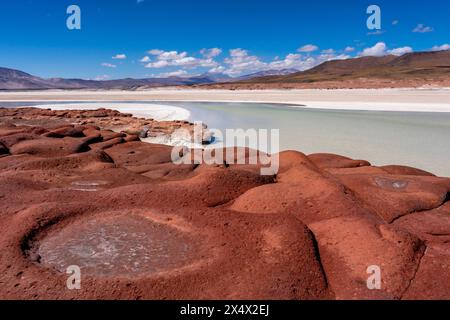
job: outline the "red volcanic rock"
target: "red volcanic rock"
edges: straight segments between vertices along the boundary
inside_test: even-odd
[[[329,168],[352,168],[357,167],[370,166],[369,162],[362,160],[355,160],[345,157],[337,155],[331,154],[312,154],[307,157],[317,166],[322,169]]]
[[[5,147],[10,148],[19,143],[23,141],[28,141],[42,138],[38,135],[30,133],[16,133],[14,134],[4,136],[0,136],[0,141]]]
[[[280,164],[279,173],[283,173],[291,169],[291,168],[303,166],[314,171],[318,171],[318,167],[311,161],[311,159],[304,154],[300,152],[292,151],[284,151],[279,154],[279,160]]]
[[[301,163],[300,164],[286,171],[279,174],[276,185],[266,185],[256,188],[250,190],[235,201],[231,207],[234,211],[253,213],[265,213],[269,214],[284,212],[290,212],[306,223],[310,223],[318,220],[334,218],[341,216],[358,214],[368,211],[358,201],[350,191],[334,179],[329,178],[309,164],[305,165]]]
[[[167,181],[174,181],[183,180],[194,175],[194,171],[197,167],[197,165],[176,165],[172,163],[164,163],[160,164],[157,164],[145,166],[134,172],[138,172],[144,176],[148,177],[155,180],[161,179]]]
[[[125,144],[117,145],[105,151],[112,158],[117,165],[123,166],[131,170],[139,170],[143,166],[172,162],[171,157],[172,147],[163,145],[157,145],[147,144],[140,142],[130,142]]]
[[[22,109],[0,109],[0,281],[0,299],[307,299],[445,299],[449,298],[450,179],[435,177],[417,169],[397,166],[373,167],[368,162],[327,154],[306,155],[292,150],[278,154],[280,170],[271,176],[262,176],[257,152],[243,148],[231,148],[214,151],[224,154],[224,162],[211,165],[189,161],[180,165],[172,163],[172,147],[143,143],[138,138],[146,127],[153,128],[146,134],[169,134],[178,127],[191,127],[190,123],[176,122],[158,123],[152,120],[138,119],[107,109],[92,111],[57,111],[28,108]],[[68,290],[66,269],[73,264],[82,268],[81,290]],[[372,290],[366,285],[373,267],[380,268],[381,290]],[[195,154],[204,159],[209,152],[198,149],[180,152],[179,157],[184,160]]]
[[[92,135],[86,136],[80,140],[89,145],[102,142],[103,140],[103,138],[100,133],[96,132],[98,133],[92,133]]]
[[[390,174],[401,175],[424,176],[434,176],[434,175],[430,173],[423,170],[418,169],[405,166],[401,166],[389,165],[391,166],[387,166],[379,167]]]
[[[62,139],[44,138],[23,141],[15,144],[11,147],[10,151],[12,155],[25,154],[29,154],[46,157],[59,156],[69,155],[75,153],[83,152],[89,150],[89,147],[82,141],[72,138],[66,137]]]
[[[17,126],[12,124],[9,122],[8,122],[4,124],[0,130],[0,135],[1,137],[5,137],[10,135],[22,133],[26,133],[31,131],[36,130],[36,128],[24,127]],[[0,109],[1,112],[4,109]]]
[[[427,248],[422,258],[414,279],[411,282],[410,286],[404,295],[403,298],[407,300],[415,300],[419,299],[426,300],[449,300],[450,266],[450,246],[448,242],[444,244],[433,245]]]
[[[425,212],[418,212],[402,217],[395,221],[394,225],[407,231],[417,236],[428,244],[437,243],[450,243],[450,202],[448,202],[436,209]]]
[[[248,190],[253,189],[259,186],[273,183],[273,178],[268,176],[262,176],[259,174],[250,172],[246,170],[240,170],[238,166],[234,168],[226,168],[206,166],[203,165],[196,170],[196,176],[185,180],[183,186],[178,186],[179,182],[168,182],[167,185],[172,186],[184,193],[186,199],[197,199],[198,203],[210,207],[212,207],[228,203]]]
[[[101,151],[89,151],[91,152],[80,153],[67,156],[50,158],[41,158],[27,155],[13,156],[8,167],[3,167],[4,170],[59,170],[63,171],[68,170],[80,170],[81,172],[94,171],[93,169],[99,170],[112,167],[114,166],[113,160],[105,153]]]
[[[86,129],[84,127],[80,126],[74,127],[76,126],[65,126],[63,127],[54,129],[42,135],[45,137],[55,138],[72,137],[84,137],[84,133],[82,132]]]
[[[436,178],[431,177],[413,176],[384,175],[374,174],[371,175],[363,174],[344,175],[336,175],[346,187],[350,189],[381,217],[387,222],[390,223],[401,216],[418,211],[430,210],[439,206],[443,203],[450,188],[444,184],[437,183]]]
[[[103,129],[100,133],[105,141],[121,137],[126,138],[126,135],[142,136],[142,138],[154,136],[171,136],[178,129],[187,129],[192,135],[194,126],[191,123],[183,121],[170,121],[158,122],[152,119],[141,119],[133,117],[129,114],[124,114],[114,110],[105,109],[93,110],[47,110],[32,108],[12,108],[14,109],[0,108],[0,118],[5,125],[0,132],[3,135],[18,133],[32,133],[40,135],[43,134],[49,137],[56,137],[71,136],[80,137],[83,135],[90,137],[99,133],[100,127]],[[205,138],[210,134],[205,129]],[[33,127],[37,125],[44,126],[46,129],[39,127]],[[21,123],[17,127],[14,122]]]
[[[371,175],[374,174],[382,174],[382,175],[387,173],[388,172],[382,169],[382,168],[370,166],[362,166],[364,167],[344,168],[332,168],[324,169],[324,171],[329,173],[333,175],[344,175],[349,174],[347,175],[362,174],[367,174]]]
[[[402,298],[404,293],[408,288],[410,282],[414,277],[421,258],[426,248],[419,239],[413,236],[368,216],[359,217],[343,217],[314,223],[309,226],[318,240],[322,263],[331,287],[337,299],[397,299]],[[381,271],[381,290],[369,290],[367,284],[368,277],[367,269],[372,266],[378,266]]]
[[[118,133],[110,131],[102,130],[101,129],[100,133],[103,138],[103,141],[107,141],[115,139],[122,138],[126,136],[126,134],[122,133]]]
[[[40,159],[42,159],[41,158],[34,156],[23,154],[25,155],[19,155],[15,156],[9,155],[5,157],[0,158],[0,170],[11,170],[20,163],[31,160]]]
[[[140,139],[138,135],[128,135],[123,139],[127,142],[140,141]]]
[[[121,137],[117,137],[119,138],[110,139],[106,141],[98,143],[91,144],[90,147],[95,150],[104,150],[110,148],[114,146],[122,143],[126,141]]]

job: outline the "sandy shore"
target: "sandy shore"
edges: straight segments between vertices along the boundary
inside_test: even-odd
[[[389,89],[325,90],[268,90],[256,91],[244,90],[240,91],[220,90],[198,90],[165,88],[143,91],[51,91],[29,92],[0,92],[0,102],[13,101],[176,101],[241,102],[280,103],[292,104],[309,108],[332,109],[391,111],[444,112],[450,112],[450,88],[434,89]]]

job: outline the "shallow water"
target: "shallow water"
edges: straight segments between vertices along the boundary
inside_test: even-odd
[[[307,154],[323,152],[340,154],[353,158],[369,160],[376,165],[398,164],[416,167],[427,170],[439,175],[450,177],[450,113],[423,113],[352,111],[304,109],[279,105],[249,104],[185,103],[173,104],[182,106],[191,111],[191,120],[202,120],[211,127],[223,130],[227,128],[269,128],[280,129],[280,145],[282,150],[292,149],[301,151]]]
[[[191,112],[190,121],[203,121],[211,128],[223,130],[236,128],[247,129],[280,129],[280,150],[298,150],[308,154],[321,152],[341,154],[352,158],[369,160],[375,165],[383,165],[394,164],[411,166],[432,172],[438,175],[450,177],[450,113],[387,112],[303,109],[292,106],[268,104],[234,103],[160,102],[147,102],[183,107]],[[9,104],[1,102],[1,106],[45,104],[43,103],[21,103]],[[139,100],[139,104],[146,103]]]
[[[68,267],[74,265],[79,266],[84,274],[99,277],[112,277],[116,276],[133,277],[177,269],[190,263],[194,258],[195,246],[189,237],[170,227],[150,222],[142,218],[124,215],[98,219],[93,219],[67,227],[60,231],[44,238],[41,242],[38,251],[42,265],[64,273]]]

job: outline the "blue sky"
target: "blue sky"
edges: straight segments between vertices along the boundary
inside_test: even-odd
[[[372,0],[309,1],[293,0],[126,0],[24,0],[20,1],[4,0],[0,5],[0,66],[19,69],[43,77],[55,77],[97,79],[103,78],[108,79],[127,77],[141,78],[150,76],[200,74],[206,72],[223,72],[232,76],[264,70],[286,68],[305,69],[327,60],[366,55],[400,54],[411,51],[446,49],[450,43],[450,23],[448,17],[450,2],[446,0]],[[367,18],[366,9],[371,4],[379,5],[382,13],[382,30],[376,33],[367,29],[366,22]],[[67,6],[77,4],[81,9],[81,30],[68,30],[66,26]]]

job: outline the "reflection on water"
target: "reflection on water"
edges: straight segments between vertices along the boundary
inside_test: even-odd
[[[280,129],[280,146],[282,150],[292,149],[301,151],[307,154],[320,152],[335,153],[348,156],[352,158],[366,159],[377,165],[398,164],[411,166],[427,170],[442,176],[450,176],[450,113],[382,112],[321,110],[303,109],[284,105],[264,104],[232,103],[156,102],[183,107],[191,112],[191,121],[202,121],[212,128],[224,131],[228,128],[257,129]],[[140,105],[145,102],[139,100]]]

